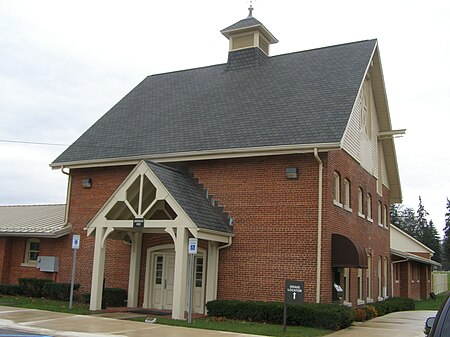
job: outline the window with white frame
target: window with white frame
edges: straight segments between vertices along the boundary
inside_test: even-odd
[[[338,172],[334,171],[334,188],[333,197],[334,203],[339,205],[341,206],[340,189],[340,175]]]
[[[349,180],[348,179],[344,179],[344,208],[349,211],[351,211],[351,185]]]
[[[358,187],[358,214],[359,216],[364,217],[363,194],[364,196],[363,189],[360,187]]]
[[[27,240],[26,245],[25,261],[24,262],[28,264],[36,264],[39,255],[40,247],[40,240],[38,239],[32,238]]]
[[[384,257],[383,260],[383,295],[382,295],[385,299],[388,295],[388,290],[387,292],[388,286],[388,261],[387,257]]]
[[[383,226],[382,221],[382,205],[380,201],[378,201],[378,213],[377,211],[378,222],[379,226]]]
[[[372,256],[369,254],[367,255],[368,265],[366,277],[366,284],[367,288],[366,290],[367,296],[367,300],[372,300],[372,285],[371,281],[372,273]]]
[[[382,259],[380,255],[378,258],[377,268],[377,272],[378,290],[378,296],[379,298],[382,297]]]
[[[363,299],[363,270],[360,268],[358,268],[357,281],[357,286],[358,300],[362,301]]]
[[[350,303],[350,268],[344,268],[344,302]]]
[[[369,221],[373,221],[372,218],[372,198],[370,193],[367,193],[366,199],[367,207],[366,212],[367,218]]]
[[[383,210],[383,224],[385,228],[388,228],[388,209],[386,205],[384,205]]]
[[[371,129],[371,95],[370,80],[367,78],[362,88],[361,98],[360,117],[360,129],[370,140],[372,134]]]

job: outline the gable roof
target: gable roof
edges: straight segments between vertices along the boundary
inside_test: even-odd
[[[56,204],[54,205],[26,205],[0,206],[0,236],[12,236],[37,237],[56,238],[68,234],[71,229],[70,225],[65,225],[65,214],[66,204]]]
[[[256,29],[262,32],[265,37],[267,37],[270,43],[277,43],[278,41],[270,32],[260,21],[253,17],[249,16],[222,30],[220,31],[225,37],[229,38],[232,33],[237,32],[243,32],[247,31],[251,29]]]
[[[228,151],[239,149],[264,148],[301,145],[314,148],[319,145],[339,147],[357,94],[377,44],[376,39],[358,42],[271,57],[261,66],[226,72],[226,64],[150,76],[143,81],[92,126],[50,165],[54,167],[77,165],[87,163],[161,157],[176,154]]]
[[[197,227],[227,233],[232,233],[232,227],[230,226],[227,214],[223,212],[223,209],[216,206],[206,197],[206,192],[198,182],[186,172],[148,161],[145,162],[187,214]]]

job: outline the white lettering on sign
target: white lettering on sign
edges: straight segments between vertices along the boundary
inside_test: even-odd
[[[289,285],[289,288],[286,290],[289,292],[293,292],[295,293],[300,292],[300,293],[304,291],[302,290],[301,286],[297,285]]]

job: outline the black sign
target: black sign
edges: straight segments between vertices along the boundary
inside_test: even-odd
[[[299,305],[303,304],[304,300],[304,281],[289,280],[285,280],[285,303],[290,304],[299,304]]]
[[[146,221],[142,218],[137,218],[133,220],[133,227],[136,228],[143,228],[144,226],[144,222]]]

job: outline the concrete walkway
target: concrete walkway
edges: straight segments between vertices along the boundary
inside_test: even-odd
[[[59,337],[116,337],[120,336],[129,337],[147,336],[152,337],[196,337],[200,336],[211,337],[257,337],[252,335],[177,327],[128,321],[102,317],[95,315],[86,316],[29,309],[0,306],[0,329],[9,329],[37,333]],[[435,315],[437,311],[408,311],[394,313],[373,319],[363,323],[356,323],[351,327],[326,336],[330,337],[424,337],[423,330],[425,319]]]
[[[425,337],[423,332],[425,321],[428,317],[436,316],[436,311],[407,311],[403,312],[396,312],[361,323],[355,323],[352,327],[327,335],[327,337],[410,337]]]

